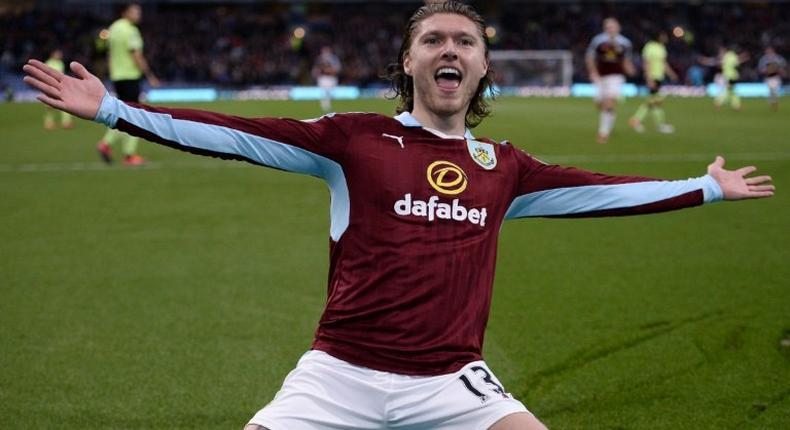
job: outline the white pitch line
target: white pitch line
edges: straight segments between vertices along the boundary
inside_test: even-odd
[[[0,164],[0,173],[73,172],[89,171],[124,172],[147,170],[178,169],[215,169],[257,167],[251,164],[237,161],[172,161],[170,162],[148,162],[141,166],[124,166],[119,163],[112,165],[99,162],[50,163]],[[581,163],[656,163],[679,162],[712,162],[715,156],[710,154],[618,154],[604,155],[596,154],[558,155],[543,154],[535,156],[541,160],[551,163],[571,165]],[[785,161],[790,160],[790,152],[778,153],[742,153],[722,154],[728,161]]]

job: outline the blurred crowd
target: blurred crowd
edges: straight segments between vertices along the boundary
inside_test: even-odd
[[[145,41],[145,54],[160,79],[172,83],[209,83],[229,88],[255,85],[312,84],[311,64],[322,46],[331,45],[343,64],[339,82],[364,86],[384,85],[381,77],[388,63],[395,62],[406,18],[422,3],[354,3],[314,4],[251,3],[219,5],[201,2],[192,4],[146,3],[140,28]],[[602,18],[613,15],[621,21],[624,35],[633,41],[636,55],[655,29],[665,29],[674,34],[668,47],[670,63],[689,84],[701,84],[712,77],[713,71],[701,66],[697,60],[700,56],[714,56],[719,45],[731,46],[752,56],[740,69],[744,80],[759,80],[755,67],[765,45],[773,45],[781,55],[790,55],[790,7],[784,2],[598,2],[499,1],[495,2],[473,2],[497,32],[491,39],[493,49],[568,49],[574,55],[574,81],[581,82],[588,80],[582,57],[591,37],[600,32]],[[82,61],[100,73],[106,68],[103,42],[99,35],[116,17],[110,7],[40,6],[4,11],[0,16],[0,75],[18,74],[22,64],[30,57],[45,58],[52,49],[61,48],[67,60]]]

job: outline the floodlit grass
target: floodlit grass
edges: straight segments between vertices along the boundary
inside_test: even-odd
[[[103,129],[82,120],[74,130],[43,131],[41,105],[0,103],[0,428],[118,429],[238,429],[273,396],[288,371],[309,345],[324,302],[328,243],[328,192],[320,180],[237,163],[203,158],[144,143],[140,152],[152,161],[148,168],[103,167],[93,148]],[[716,205],[660,215],[586,220],[525,220],[506,223],[502,231],[493,308],[485,345],[486,360],[507,387],[553,429],[785,429],[790,421],[790,346],[780,346],[790,329],[790,99],[775,114],[760,100],[746,100],[744,112],[714,111],[709,100],[668,99],[666,117],[678,127],[675,135],[635,134],[625,124],[637,101],[622,103],[615,133],[608,145],[595,145],[596,114],[589,100],[505,99],[495,102],[495,113],[474,134],[508,140],[545,160],[608,172],[672,178],[699,176],[717,153],[728,157],[728,166],[755,164],[773,176],[779,192],[773,199]],[[227,102],[196,106],[240,115],[318,117],[318,102]],[[338,110],[393,112],[392,101],[335,102]]]

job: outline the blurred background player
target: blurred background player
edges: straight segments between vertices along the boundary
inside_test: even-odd
[[[621,93],[621,88],[625,81],[625,75],[633,76],[635,71],[632,61],[632,45],[630,41],[620,34],[621,27],[617,19],[610,17],[603,20],[603,32],[593,38],[586,51],[585,60],[590,79],[597,87],[596,101],[599,111],[599,124],[597,138],[597,142],[602,144],[607,142],[614,125],[616,117],[616,105]]]
[[[773,47],[769,46],[765,48],[764,55],[759,59],[758,66],[758,71],[763,77],[765,82],[769,89],[769,105],[773,111],[778,111],[778,102],[779,90],[782,83],[782,79],[786,74],[786,61],[781,55],[777,54]]]
[[[662,83],[668,75],[672,81],[678,81],[678,76],[668,63],[666,45],[669,39],[666,31],[659,31],[653,40],[648,41],[642,49],[642,62],[644,79],[650,93],[646,101],[641,104],[629,121],[629,125],[636,131],[640,133],[644,132],[643,120],[649,111],[652,115],[654,122],[659,132],[664,133],[674,133],[674,127],[665,122],[665,114],[662,106],[664,97],[658,93]]]
[[[152,72],[143,54],[143,39],[136,25],[142,19],[142,10],[139,4],[131,3],[122,7],[120,17],[109,28],[108,60],[111,80],[119,99],[129,102],[139,102],[141,79],[144,75],[150,84],[155,87],[159,86],[159,81]],[[97,149],[102,159],[108,163],[112,163],[112,152],[111,147],[119,141],[123,141],[124,164],[131,165],[140,165],[146,161],[136,153],[138,138],[109,128],[97,145]]]
[[[316,59],[313,69],[313,75],[317,81],[317,85],[323,90],[323,96],[321,100],[321,107],[323,112],[327,113],[331,111],[331,96],[332,90],[338,85],[338,78],[341,68],[341,63],[339,59],[333,52],[331,46],[323,46],[320,51],[319,55]]]
[[[51,53],[45,64],[62,73],[65,71],[65,66],[63,60],[63,52],[59,49],[55,49]],[[55,120],[56,110],[47,106],[44,117],[44,128],[47,130],[53,130],[56,128],[57,124]],[[62,128],[69,129],[73,127],[74,123],[71,115],[61,110],[58,114],[60,118],[60,124]]]
[[[734,49],[729,49],[722,44],[718,49],[718,54],[716,58],[704,57],[699,60],[701,64],[713,67],[717,67],[719,71],[714,79],[720,88],[720,90],[714,101],[714,106],[718,109],[727,102],[732,109],[739,110],[742,108],[740,98],[734,91],[734,86],[739,78],[738,66],[749,59],[748,53],[743,53],[739,55]]]

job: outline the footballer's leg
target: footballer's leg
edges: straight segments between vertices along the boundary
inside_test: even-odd
[[[765,79],[764,83],[765,82],[769,89],[769,100],[768,100],[770,108],[774,111],[778,110],[778,89],[780,85],[778,78],[770,77]]]
[[[548,428],[543,424],[533,415],[527,412],[520,412],[512,414],[506,416],[492,425],[488,430],[548,430]]]
[[[742,107],[741,102],[740,96],[734,91],[735,82],[731,81],[728,86],[729,102],[731,108],[737,111],[740,111]]]
[[[616,109],[621,90],[621,87],[624,81],[624,77],[620,75],[608,75],[601,78],[601,111],[599,117],[599,127],[598,131],[597,142],[602,144],[607,142],[610,134],[614,126],[616,118]]]
[[[380,377],[381,372],[354,365],[334,357],[322,351],[310,350],[302,356],[296,366],[286,377],[280,389],[269,403],[256,413],[248,422],[244,430],[270,429],[275,430],[376,430],[381,428],[381,424],[386,421],[384,402],[386,401],[388,381]]]
[[[663,105],[664,97],[657,92],[652,97],[653,105],[651,112],[655,124],[659,132],[663,134],[669,134],[674,133],[674,126],[666,122],[666,118],[665,113],[663,109]]]
[[[728,96],[728,88],[727,80],[720,73],[715,75],[714,80],[719,89],[719,93],[716,96],[714,100],[714,106],[717,110],[721,108]]]
[[[603,144],[607,142],[615,121],[616,115],[615,110],[616,104],[616,100],[609,98],[604,98],[601,103],[601,111],[599,117],[599,126],[597,138],[597,143]]]
[[[649,111],[651,107],[650,102],[650,97],[648,100],[640,104],[636,111],[629,120],[629,124],[635,131],[639,133],[644,133],[645,129],[642,122]]]
[[[115,129],[108,129],[105,134],[97,144],[96,148],[102,160],[108,164],[111,164],[113,160],[111,147],[116,144],[116,142],[123,138],[123,132]]]

